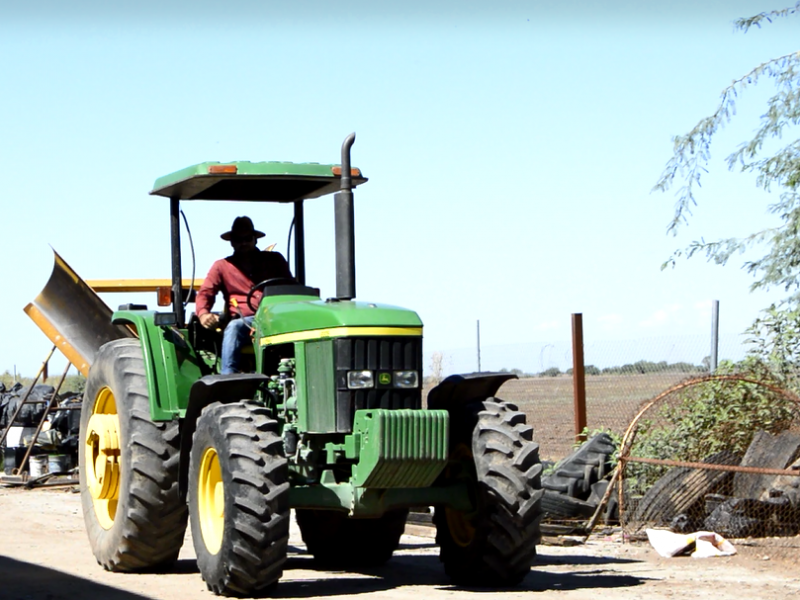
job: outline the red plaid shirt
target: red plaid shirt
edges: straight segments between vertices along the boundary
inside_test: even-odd
[[[215,261],[196,296],[196,312],[198,316],[210,312],[218,292],[222,292],[231,315],[250,316],[255,313],[246,302],[247,294],[254,284],[273,278],[292,276],[285,258],[279,253],[255,249],[249,256],[235,255]],[[257,307],[262,297],[261,292],[255,292],[253,296],[252,304]],[[235,299],[238,304],[238,309],[231,301]],[[251,258],[248,266],[246,258]]]

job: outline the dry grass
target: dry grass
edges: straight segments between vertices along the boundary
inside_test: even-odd
[[[575,435],[573,382],[570,376],[529,378],[508,381],[499,389],[498,396],[517,405],[527,416],[528,423],[534,426],[534,437],[539,444],[542,460],[558,460],[572,452]],[[642,403],[687,377],[686,373],[652,373],[632,375],[606,375],[590,376],[586,378],[587,422],[589,430],[604,429],[622,433],[635,415]]]

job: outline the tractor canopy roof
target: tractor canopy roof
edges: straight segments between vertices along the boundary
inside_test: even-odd
[[[205,162],[185,168],[157,179],[150,194],[183,200],[222,200],[245,201],[289,202],[322,196],[339,190],[341,182],[341,166],[315,163],[267,162],[238,161],[225,163],[215,162]],[[351,179],[353,187],[367,181],[358,168],[351,168]]]

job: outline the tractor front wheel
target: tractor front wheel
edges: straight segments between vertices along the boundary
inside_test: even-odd
[[[461,511],[442,506],[436,506],[433,520],[437,529],[436,537],[445,571],[456,584],[472,586],[510,586],[518,584],[530,570],[540,536],[541,502],[541,466],[537,444],[532,441],[533,428],[525,423],[525,416],[514,405],[495,398],[469,404],[452,415],[452,439],[450,460],[443,476],[444,480],[465,482],[473,491],[476,507],[471,511]]]
[[[210,590],[217,594],[232,595],[249,595],[264,591],[277,583],[281,576],[287,553],[290,521],[288,467],[277,423],[266,408],[251,402],[244,401],[231,404],[214,403],[205,408],[199,417],[193,439],[189,471],[189,506],[192,535],[199,569]]]
[[[81,410],[79,466],[82,508],[90,545],[98,563],[110,571],[134,571],[167,565],[176,560],[183,541],[187,518],[186,505],[180,499],[178,487],[179,452],[178,421],[156,422],[151,421],[147,382],[139,339],[123,339],[110,342],[101,347],[89,372]]]

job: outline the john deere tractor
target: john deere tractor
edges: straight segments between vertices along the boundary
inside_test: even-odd
[[[539,537],[541,489],[539,451],[522,411],[493,396],[511,374],[480,373],[449,377],[422,399],[422,322],[414,311],[355,299],[353,188],[367,181],[350,163],[351,133],[342,146],[341,165],[262,162],[201,163],[157,179],[151,194],[169,199],[172,271],[165,312],[130,304],[107,314],[86,300],[86,285],[61,261],[29,314],[50,313],[44,320],[60,332],[65,354],[88,373],[82,412],[80,467],[82,503],[89,540],[99,564],[113,572],[161,568],[177,559],[189,521],[200,573],[214,593],[241,595],[267,592],[281,577],[286,557],[292,508],[309,553],[322,565],[343,569],[380,565],[390,559],[400,540],[410,507],[434,507],[435,536],[446,573],[459,585],[512,586],[527,575]],[[260,296],[254,322],[251,373],[218,375],[220,333],[204,329],[186,308],[193,296],[181,273],[180,202],[216,200],[292,203],[294,210],[293,279],[266,280],[254,284],[249,302]],[[305,284],[303,202],[334,192],[337,295],[323,300],[318,289]]]

